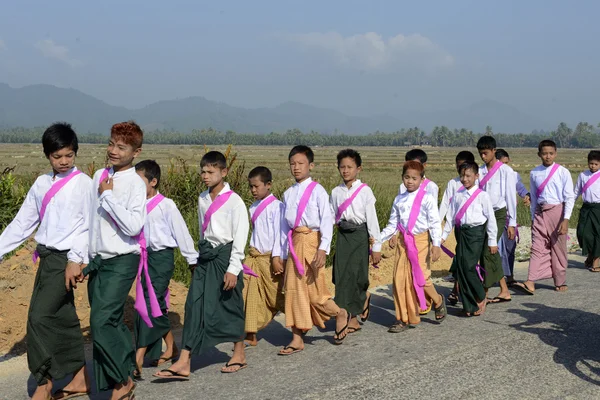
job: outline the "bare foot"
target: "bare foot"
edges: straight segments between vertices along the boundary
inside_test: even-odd
[[[179,356],[179,352],[176,346],[171,347],[173,348],[168,348],[163,352],[158,360],[156,360],[151,364],[154,366],[159,366],[178,357]]]
[[[112,392],[110,399],[115,400],[123,398],[123,396],[126,396],[125,399],[131,399],[133,395],[135,388],[135,384],[130,377],[126,384],[122,384],[116,385]]]
[[[342,344],[341,343],[346,337],[348,333],[348,326],[350,318],[350,314],[344,309],[340,309],[340,310],[336,317],[336,334],[334,335],[334,339],[337,344]]]
[[[367,293],[367,297],[363,308],[363,312],[360,316],[362,321],[364,322],[367,320],[368,320],[370,313],[370,307],[371,293]]]
[[[52,398],[52,382],[48,380],[48,383],[37,387],[32,397],[32,400],[47,400]]]
[[[566,284],[558,286],[556,286],[555,289],[557,292],[565,292],[569,289],[568,288]]]
[[[295,334],[291,342],[286,346],[279,351],[280,356],[281,355],[288,355],[304,350],[304,343],[301,337],[296,335]]]
[[[245,340],[246,343],[250,346],[257,346],[258,342],[256,333],[247,333]]]
[[[189,376],[191,368],[189,362],[180,360],[170,366],[169,370],[183,376]],[[174,374],[167,371],[159,371],[152,376],[163,378],[168,378],[173,376]]]
[[[85,370],[85,367],[83,367],[77,372],[76,372],[72,380],[62,389],[54,393],[52,399],[59,400],[64,398],[70,395],[78,393],[88,393],[91,391],[91,387],[88,376]]]
[[[352,316],[352,317],[348,325],[348,333],[354,333],[362,329],[362,328],[356,316]]]
[[[478,304],[479,308],[480,309],[473,314],[473,315],[477,316],[481,316],[485,312],[487,303],[487,298],[480,302]]]
[[[222,373],[234,373],[238,371],[247,367],[247,364],[245,354],[243,350],[243,341],[242,343],[242,351],[235,351],[233,355],[229,361],[221,370]]]

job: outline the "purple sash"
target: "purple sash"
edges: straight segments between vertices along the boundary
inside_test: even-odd
[[[276,200],[276,197],[271,194],[260,203],[251,217],[251,221],[254,227],[256,221],[260,215],[266,208],[269,205]],[[245,264],[242,264],[244,274],[249,275],[255,277],[259,277],[250,267]]]
[[[297,270],[300,275],[304,276],[305,272],[304,265],[298,258],[294,248],[293,241],[293,232],[300,224],[301,219],[308,204],[311,195],[314,189],[318,184],[315,180],[308,185],[303,194],[301,198],[299,203],[296,217],[294,226],[288,233],[288,240],[290,253]]]
[[[367,186],[364,182],[356,189],[354,193],[339,206],[335,218],[335,223],[338,224],[343,214],[349,207],[362,189]]]
[[[425,194],[425,184],[422,184],[418,190],[411,209],[406,229],[401,223],[398,223],[397,228],[403,235],[407,256],[412,267],[413,281],[413,286],[417,295],[420,309],[425,311],[427,308],[424,287],[426,283],[423,273],[421,269],[414,235],[412,231],[415,225],[420,211],[423,198]]]
[[[82,173],[81,171],[77,170],[71,173],[67,176],[58,181],[53,184],[43,198],[42,203],[40,210],[39,217],[40,225],[44,217],[46,209],[52,198],[73,178]],[[39,254],[36,250],[33,254],[32,259],[35,264],[39,258]]]
[[[537,189],[536,193],[538,198],[542,193],[546,186],[549,182],[552,177],[556,172],[560,166],[559,164],[555,163],[552,167],[547,177]]]
[[[596,172],[598,173],[594,173],[591,177],[582,188],[582,193],[585,193],[594,182],[600,178],[600,173]]]
[[[484,188],[487,183],[493,176],[501,167],[503,163],[497,160],[493,167],[489,170],[485,177],[480,181],[479,186],[480,189],[484,189]]]
[[[466,212],[469,207],[482,191],[482,189],[478,188],[473,194],[463,205],[459,210],[456,215],[455,218],[455,226],[460,226],[462,217],[466,214]]]
[[[202,235],[204,235],[213,214],[217,212],[227,201],[234,192],[233,191],[229,191],[218,195],[215,199],[210,205],[208,209],[205,214],[204,219],[202,226]]]

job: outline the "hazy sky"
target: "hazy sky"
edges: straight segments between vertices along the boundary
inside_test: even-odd
[[[600,121],[600,42],[600,1],[508,0],[496,1],[466,0],[416,1],[384,0],[356,1],[349,0],[293,1],[281,0],[195,1],[18,1],[5,1],[0,7],[0,81],[15,87],[38,83],[73,87],[116,106],[139,107],[156,101],[197,95],[238,106],[251,107],[271,106],[290,100],[334,108],[355,115],[377,114],[401,109],[422,110],[457,108],[487,98],[511,104],[525,112],[543,118]]]

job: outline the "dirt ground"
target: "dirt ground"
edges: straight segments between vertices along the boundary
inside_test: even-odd
[[[35,245],[34,241],[30,241],[13,256],[0,265],[0,320],[0,354],[23,354],[26,350],[26,328],[27,314],[33,285],[37,268],[33,263],[31,258]],[[386,243],[383,249],[383,259],[378,269],[370,268],[370,282],[373,287],[392,283],[394,252]],[[171,301],[170,319],[175,328],[180,327],[183,323],[185,298],[187,294],[187,287],[173,280],[170,285]],[[84,336],[89,340],[89,322],[90,308],[88,302],[87,284],[80,284],[75,292],[75,302]],[[434,275],[438,276],[447,274],[451,261],[446,255],[442,254],[442,258],[438,262],[430,264]],[[132,287],[125,312],[125,320],[131,329],[134,313],[133,306],[135,295],[135,287]],[[326,268],[324,272],[327,276],[328,282],[331,282],[331,268]],[[454,240],[451,236],[446,244],[451,250],[454,246]],[[330,288],[334,293],[334,286],[330,283]]]

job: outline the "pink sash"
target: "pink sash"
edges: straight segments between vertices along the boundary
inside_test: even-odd
[[[269,205],[276,200],[275,196],[271,194],[260,203],[251,217],[251,221],[254,227],[256,221],[258,218],[266,208]],[[245,264],[242,264],[244,274],[249,275],[255,277],[259,277],[250,267]]]
[[[456,193],[460,193],[466,190],[466,189],[463,184],[463,186],[459,187],[456,192],[455,194],[456,196]],[[449,205],[452,201],[454,196],[451,196],[449,200]]]
[[[543,192],[543,191],[550,180],[560,166],[559,164],[555,163],[552,167],[547,177],[546,178],[538,188],[536,193],[538,198]]]
[[[499,170],[503,164],[502,162],[498,161],[497,160],[493,167],[489,170],[485,177],[481,180],[479,184],[479,188],[484,189],[484,188],[487,183],[493,176]]]
[[[293,241],[293,232],[300,224],[301,219],[308,204],[311,195],[314,189],[318,184],[318,182],[314,181],[308,185],[303,194],[301,198],[299,203],[296,217],[294,226],[288,233],[288,240],[290,253],[297,270],[300,275],[304,276],[305,272],[304,265],[298,258],[294,248]]]
[[[46,208],[54,196],[73,178],[82,173],[81,171],[77,170],[71,173],[67,176],[58,181],[53,184],[43,198],[42,203],[40,210],[39,217],[40,225],[45,215]],[[35,264],[39,258],[39,254],[36,250],[33,254],[32,259]]]
[[[151,281],[148,269],[148,260],[147,245],[143,229],[137,237],[141,252],[136,283],[136,297],[134,307],[146,325],[152,328],[153,326],[148,315],[148,310],[145,301],[143,287],[141,281],[141,275],[144,274],[146,281],[146,290],[149,296],[151,312],[153,317],[159,317],[163,315],[154,290]],[[165,198],[162,194],[158,194],[146,205],[147,215]],[[170,293],[167,287],[166,297],[167,309],[170,306],[169,301]]]
[[[594,182],[600,178],[600,173],[596,172],[598,173],[593,174],[592,176],[586,183],[583,187],[582,189],[582,193],[585,193]]]
[[[412,231],[416,223],[420,211],[423,198],[425,194],[425,185],[421,185],[417,193],[413,203],[406,228],[400,223],[398,223],[397,228],[403,235],[407,256],[412,267],[413,281],[413,285],[419,301],[419,306],[421,310],[426,310],[427,306],[425,297],[424,288],[426,281],[421,269],[415,239]]]
[[[335,223],[338,224],[343,214],[349,207],[362,189],[367,186],[364,182],[356,189],[354,193],[339,206],[335,218]]]

